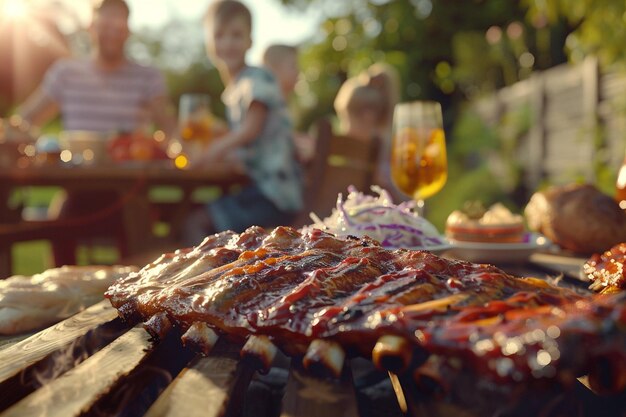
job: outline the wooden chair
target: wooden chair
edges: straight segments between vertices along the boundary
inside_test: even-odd
[[[321,218],[327,217],[332,211],[336,204],[338,194],[342,193],[345,199],[349,185],[353,186],[362,191],[368,191],[373,182],[376,166],[377,155],[379,147],[378,142],[375,138],[368,142],[341,135],[334,135],[330,123],[327,119],[321,119],[316,124],[316,153],[305,173],[305,188],[304,209],[293,225],[299,227],[311,223],[310,215],[311,211]]]

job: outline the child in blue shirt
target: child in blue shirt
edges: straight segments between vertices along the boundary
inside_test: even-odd
[[[268,227],[290,224],[302,206],[302,188],[300,168],[297,162],[292,138],[293,128],[286,104],[275,78],[265,69],[246,65],[246,54],[252,44],[251,35],[252,21],[249,9],[237,0],[219,0],[211,4],[204,19],[207,53],[218,69],[226,88],[222,95],[230,131],[210,145],[196,160],[196,164],[210,164],[223,159],[234,151],[240,156],[252,183],[236,194],[226,195],[211,203],[203,211],[192,214],[187,223],[185,240],[189,244],[197,244],[208,234],[224,230],[240,232],[253,225]]]

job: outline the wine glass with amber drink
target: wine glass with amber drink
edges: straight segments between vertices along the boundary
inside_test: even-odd
[[[170,147],[170,152],[175,161],[175,165],[179,168],[186,168],[193,157],[199,155],[208,145],[213,138],[213,128],[214,120],[210,108],[210,96],[206,94],[194,93],[184,94],[180,97],[178,119],[179,117],[179,134],[182,141],[177,140]]]
[[[195,141],[205,143],[211,140],[212,115],[210,109],[210,97],[205,94],[185,94],[181,96],[179,108],[179,113],[180,135],[184,141]]]
[[[445,137],[443,128],[441,107],[438,102],[428,101],[414,101],[397,104],[394,110],[393,125],[393,138],[391,156],[391,176],[396,186],[403,192],[416,200],[419,214],[423,216],[424,200],[440,191],[446,183],[447,177],[447,163]]]

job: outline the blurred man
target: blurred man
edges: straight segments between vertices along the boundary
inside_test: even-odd
[[[48,70],[41,85],[27,100],[18,111],[22,118],[36,126],[41,126],[60,112],[64,130],[83,130],[99,132],[135,132],[144,133],[152,121],[170,137],[176,130],[176,119],[170,114],[164,77],[157,69],[140,65],[129,60],[125,54],[125,46],[130,34],[128,24],[129,8],[124,0],[103,0],[95,10],[90,30],[93,47],[93,55],[86,59],[60,59]],[[115,203],[119,196],[116,191],[99,189],[68,193],[53,200],[48,215],[53,218],[70,218],[89,216]],[[96,234],[115,235],[120,254],[124,255],[124,234],[119,210],[112,215],[98,221],[99,229],[92,232]],[[52,244],[56,265],[75,264],[76,242],[64,239]]]
[[[168,111],[168,98],[163,75],[157,69],[140,65],[129,60],[125,54],[125,46],[130,34],[128,25],[129,9],[124,0],[103,0],[99,7],[95,9],[90,31],[93,45],[93,55],[86,59],[62,59],[56,62],[46,74],[43,83],[19,109],[20,116],[39,127],[61,112],[64,130],[85,130],[103,132],[136,131],[145,128],[150,121],[154,122],[167,134],[173,134],[176,128],[175,118]]]

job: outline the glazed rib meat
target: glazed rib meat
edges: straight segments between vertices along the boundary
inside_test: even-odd
[[[603,293],[610,293],[617,292],[626,287],[626,272],[625,268],[626,260],[626,243],[621,243],[614,246],[609,250],[601,254],[595,254],[591,256],[583,266],[583,272],[592,282],[590,289]]]
[[[563,353],[579,347],[574,344],[558,345],[560,356],[575,358],[566,362],[550,356],[550,366],[558,364],[579,371],[604,352],[626,359],[626,348],[616,349],[616,341],[623,342],[626,319],[622,303],[611,299],[597,300],[568,289],[557,287],[535,278],[516,278],[493,266],[445,259],[426,251],[386,250],[369,238],[340,238],[317,229],[302,233],[288,227],[279,227],[269,232],[255,226],[240,234],[226,232],[208,237],[200,246],[165,255],[142,269],[116,282],[105,294],[124,319],[145,321],[148,328],[165,327],[161,323],[167,322],[185,331],[197,323],[204,323],[219,333],[243,340],[252,335],[264,335],[289,354],[301,356],[312,341],[322,339],[338,342],[348,352],[368,356],[381,336],[394,335],[408,342],[413,349],[456,357],[471,357],[478,369],[486,369],[502,378],[527,378],[539,374],[531,365],[532,360],[546,362],[548,358],[523,337],[529,332],[558,328],[562,340],[592,341],[597,348],[593,354],[568,356]],[[479,353],[489,342],[498,347],[504,364],[492,369],[489,360],[494,357]],[[501,343],[504,339],[516,342],[520,336],[524,346],[508,356]],[[619,331],[606,332],[607,322]]]

